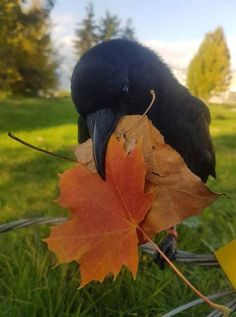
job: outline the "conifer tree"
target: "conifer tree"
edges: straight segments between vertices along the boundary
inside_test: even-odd
[[[129,40],[134,40],[132,41],[136,40],[135,34],[135,30],[132,24],[132,20],[130,19],[129,18],[126,22],[126,23],[125,27],[121,30],[121,38],[123,38]]]
[[[98,42],[97,27],[95,20],[94,11],[94,9],[92,3],[89,3],[86,9],[86,16],[83,20],[79,25],[78,29],[76,31],[76,39],[74,45],[77,57],[79,57],[85,52],[92,47]]]
[[[90,3],[86,9],[86,16],[79,25],[79,26],[76,30],[76,39],[74,43],[75,50],[77,59],[81,57],[84,53],[92,47],[100,42],[116,38],[123,38],[131,40],[135,40],[135,31],[132,25],[131,19],[128,19],[124,28],[121,27],[121,22],[118,16],[107,11],[106,11],[104,16],[99,20],[95,18],[93,5]]]
[[[99,41],[109,40],[115,38],[119,36],[120,30],[120,21],[117,16],[118,15],[113,15],[108,11],[106,11],[105,15],[100,21],[98,29],[98,35]]]

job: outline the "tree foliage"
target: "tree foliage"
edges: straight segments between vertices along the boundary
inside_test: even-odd
[[[1,1],[0,4],[0,90],[7,90],[11,84],[21,79],[21,77],[17,68],[15,61],[17,54],[17,48],[20,42],[17,34],[21,33],[20,32],[21,27],[18,22],[18,18],[21,14],[21,10],[20,8],[19,1],[13,0],[7,1]]]
[[[206,100],[208,100],[212,95],[217,94],[226,90],[229,84],[230,80],[230,55],[228,47],[225,38],[223,30],[220,26],[213,32],[207,33],[198,51],[190,63],[188,70],[187,79],[187,85],[194,95],[198,96]]]
[[[130,20],[129,18],[126,22],[126,24],[124,28],[122,29],[121,34],[121,38],[123,38],[129,40],[134,40],[132,41],[136,40],[135,31],[134,27],[133,26],[131,18]]]
[[[2,1],[0,5],[0,10],[1,14],[0,21],[0,90],[7,90],[14,94],[21,94],[36,95],[47,92],[54,88],[57,84],[57,78],[56,74],[57,60],[52,46],[50,34],[50,20],[49,15],[53,5],[52,1],[46,1],[44,6],[36,0],[32,0],[26,4],[19,0],[9,0],[7,1]]]
[[[100,21],[100,22],[98,26],[98,39],[101,41],[108,40],[119,36],[120,28],[120,21],[117,15],[113,15],[108,11],[106,11],[105,15]]]
[[[94,8],[91,2],[86,9],[86,16],[78,26],[79,26],[76,31],[76,39],[74,43],[75,51],[78,58],[89,49],[95,45],[102,41],[108,40],[116,38],[123,38],[131,40],[135,40],[135,31],[133,27],[131,19],[127,19],[124,29],[121,24],[121,21],[117,15],[112,14],[108,11],[106,11],[104,16],[99,20],[96,19],[94,12]]]
[[[91,3],[87,5],[86,12],[86,16],[79,25],[79,27],[76,31],[76,39],[74,44],[76,52],[77,55],[80,56],[98,42],[97,30],[97,26],[95,20],[94,9],[92,4]]]

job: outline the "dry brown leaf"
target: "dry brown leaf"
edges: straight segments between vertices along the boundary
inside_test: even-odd
[[[91,171],[96,171],[95,165],[93,157],[92,145],[92,141],[91,138],[85,142],[79,145],[74,148],[74,153],[77,159],[81,164],[85,166]]]
[[[134,147],[137,142],[141,141],[144,158],[147,165],[146,182],[146,190],[151,188],[156,191],[156,199],[151,209],[142,224],[143,230],[151,236],[174,225],[179,223],[187,217],[199,214],[205,208],[216,200],[219,194],[211,192],[200,178],[191,172],[178,152],[169,145],[165,143],[164,138],[158,130],[154,127],[149,119],[145,116],[132,115],[123,117],[118,124],[114,133],[117,138],[124,138],[126,151],[130,152]],[[86,164],[91,170],[95,169],[93,158],[91,141],[87,141],[86,143],[79,146],[76,151],[76,157],[81,163]]]
[[[164,138],[161,134],[152,124],[146,116],[140,119],[140,116],[128,116],[121,119],[117,127],[116,132],[120,136],[124,136],[127,143],[127,149],[132,147],[134,140],[144,139],[142,143],[145,162],[147,163],[148,171],[146,177],[148,181],[146,186],[152,186],[156,187],[156,199],[151,209],[142,225],[144,230],[151,236],[161,231],[181,222],[184,218],[199,214],[205,208],[216,200],[219,195],[210,191],[206,185],[202,182],[200,178],[191,172],[178,152],[170,146],[164,142]]]

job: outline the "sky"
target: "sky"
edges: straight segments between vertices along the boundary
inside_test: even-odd
[[[93,0],[95,14],[98,19],[104,16],[105,11],[108,10],[113,14],[117,14],[123,23],[129,18],[131,18],[139,41],[155,50],[162,58],[173,70],[186,69],[191,59],[194,55],[204,37],[205,33],[212,31],[218,26],[222,26],[225,32],[226,39],[231,53],[231,65],[232,70],[236,71],[236,0],[139,0]],[[88,3],[86,0],[57,0],[56,4],[51,15],[53,23],[52,32],[52,37],[58,52],[63,58],[60,71],[61,82],[62,88],[69,88],[70,76],[76,61],[73,50],[73,41],[75,37],[75,29],[77,24],[81,22],[85,15],[85,9]]]

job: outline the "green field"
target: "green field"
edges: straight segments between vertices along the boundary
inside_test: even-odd
[[[0,234],[0,317],[71,317],[138,316],[146,317],[161,316],[167,311],[195,298],[194,294],[186,288],[168,268],[162,271],[146,255],[140,255],[140,264],[137,278],[134,282],[128,271],[124,270],[113,284],[108,277],[103,284],[93,283],[80,290],[78,268],[75,263],[55,267],[56,259],[41,240],[49,234],[49,226],[36,226]],[[21,138],[40,147],[62,154],[71,155],[71,148],[77,141],[76,113],[69,99],[22,99],[0,101],[0,223],[27,217],[42,216],[57,216],[66,215],[66,212],[52,201],[58,196],[57,175],[69,167],[71,163],[39,153],[23,146],[7,137],[7,131],[11,131]],[[217,156],[217,180],[210,179],[209,186],[214,190],[227,193],[229,197],[220,199],[200,216],[197,227],[179,225],[179,248],[190,251],[207,252],[214,250],[236,237],[236,107],[214,106],[210,108],[212,115],[211,129]],[[229,284],[220,270],[178,265],[188,278],[206,295],[229,288]],[[211,310],[205,304],[178,316],[196,316],[203,317]]]

